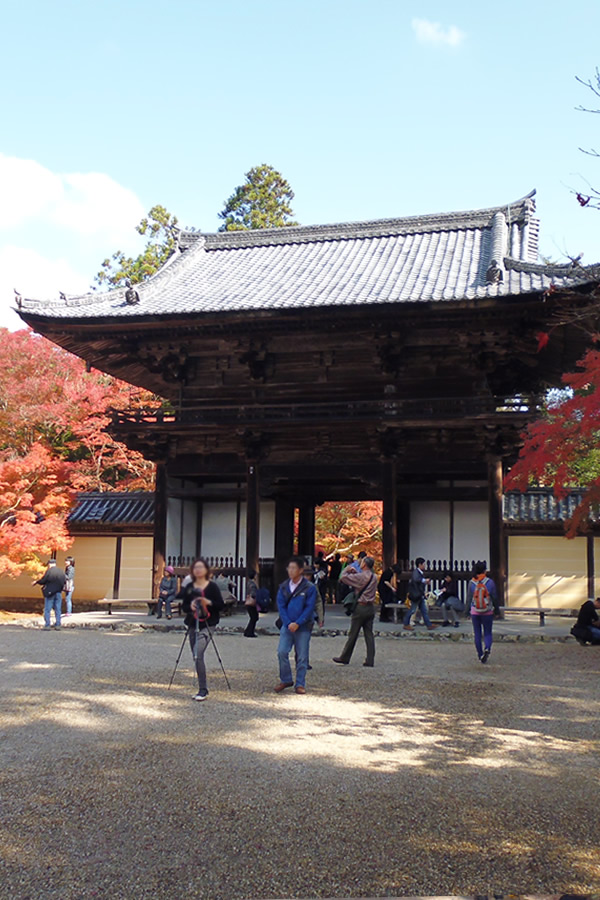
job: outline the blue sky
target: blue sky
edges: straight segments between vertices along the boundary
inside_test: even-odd
[[[26,296],[49,297],[86,290],[103,258],[118,248],[133,252],[138,248],[134,225],[154,203],[162,203],[185,224],[211,231],[218,227],[218,212],[250,167],[265,161],[280,170],[295,191],[294,212],[303,225],[503,205],[537,187],[542,252],[557,259],[583,252],[586,264],[600,260],[600,212],[580,209],[568,188],[585,189],[585,178],[600,188],[600,161],[584,156],[578,148],[600,147],[600,117],[575,111],[578,104],[593,105],[594,98],[574,78],[590,78],[599,64],[600,2],[534,2],[507,0],[500,6],[478,2],[428,3],[385,0],[172,0],[32,1],[3,7],[2,80],[4,86],[0,134],[0,324],[17,325],[10,312],[13,286]]]

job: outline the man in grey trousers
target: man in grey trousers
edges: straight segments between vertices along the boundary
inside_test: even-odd
[[[336,663],[348,665],[361,629],[363,630],[366,646],[366,659],[363,665],[367,667],[373,667],[375,655],[375,644],[373,632],[373,622],[375,614],[375,601],[377,586],[377,578],[373,571],[374,561],[373,557],[366,556],[361,559],[359,571],[349,567],[343,571],[340,577],[341,582],[351,587],[357,598],[356,607],[352,615],[350,629],[346,643],[340,656],[333,659]]]

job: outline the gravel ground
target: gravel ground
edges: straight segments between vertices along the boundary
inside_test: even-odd
[[[480,666],[467,642],[426,643],[379,639],[375,669],[365,669],[360,645],[349,667],[334,666],[330,658],[341,650],[343,638],[313,639],[307,696],[274,695],[276,638],[220,635],[217,642],[233,688],[229,693],[210,647],[209,701],[193,703],[194,684],[187,647],[171,691],[165,691],[183,636],[178,633],[64,630],[60,633],[6,626],[0,628],[1,698],[0,702],[1,896],[30,900],[89,898],[224,898],[388,897],[413,895],[590,893],[600,891],[597,843],[599,820],[597,779],[600,651],[571,644],[498,644],[487,667]]]

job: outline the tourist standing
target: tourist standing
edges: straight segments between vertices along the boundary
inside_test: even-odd
[[[294,685],[289,658],[290,650],[294,647],[296,656],[296,672],[295,691],[299,694],[306,694],[306,675],[308,664],[310,638],[314,620],[317,591],[315,586],[304,577],[304,560],[300,557],[291,557],[287,567],[288,578],[280,584],[277,595],[277,604],[282,624],[278,648],[278,654],[280,681],[274,690],[278,693]]]
[[[65,561],[65,576],[66,580],[64,589],[65,593],[65,604],[66,608],[65,617],[69,617],[72,616],[72,599],[74,590],[75,562],[72,556],[68,556]]]
[[[394,567],[389,567],[384,570],[379,579],[377,591],[378,590],[380,602],[380,622],[387,622],[392,621],[390,617],[390,612],[386,605],[396,602],[397,582],[397,576]]]
[[[204,558],[197,558],[190,568],[190,582],[180,590],[177,598],[182,600],[182,608],[185,615],[184,622],[188,629],[189,640],[198,678],[198,692],[193,698],[197,701],[205,701],[208,696],[206,669],[204,661],[204,655],[210,639],[208,627],[215,627],[218,623],[224,603],[218,586],[210,580],[210,566]]]
[[[172,603],[175,599],[177,592],[177,580],[173,566],[166,566],[159,587],[159,593],[157,607],[157,619],[162,618],[162,608],[165,604],[166,618],[170,620],[172,617]]]
[[[247,575],[245,607],[248,614],[249,620],[244,633],[245,637],[256,638],[255,628],[259,618],[259,611],[257,605],[257,601],[258,585],[256,581],[256,573],[253,569],[249,569]]]
[[[485,562],[476,562],[474,569],[474,575],[469,584],[468,599],[470,606],[470,611],[474,634],[474,640],[479,660],[484,664],[488,661],[492,647],[492,631],[494,614],[497,603],[497,592],[495,584],[491,578],[487,576]],[[483,645],[482,642],[482,630],[483,632]]]
[[[65,586],[66,580],[65,574],[63,570],[57,567],[55,559],[50,559],[47,564],[47,569],[43,576],[38,580],[31,583],[41,585],[44,598],[44,629],[48,631],[51,627],[51,611],[54,610],[55,622],[54,626],[57,631],[61,626],[61,617],[62,593]]]
[[[359,572],[349,567],[343,571],[340,580],[351,588],[355,593],[357,601],[352,615],[350,628],[346,643],[340,656],[333,659],[334,662],[345,665],[349,663],[359,634],[362,628],[366,646],[366,658],[363,665],[367,667],[374,667],[375,645],[373,630],[373,622],[375,614],[375,600],[377,588],[377,578],[373,571],[374,559],[365,555],[361,560],[361,567]]]
[[[412,616],[415,612],[419,611],[428,630],[433,630],[438,627],[432,624],[429,618],[425,596],[425,591],[430,582],[430,580],[424,576],[425,562],[423,557],[418,557],[415,562],[415,566],[408,587],[408,598],[411,604],[405,615],[403,626],[404,630],[412,631],[414,629],[410,622]]]
[[[338,602],[338,584],[342,568],[342,564],[340,554],[336,553],[333,560],[329,561],[329,569],[327,587],[327,598],[330,603],[334,603]]]

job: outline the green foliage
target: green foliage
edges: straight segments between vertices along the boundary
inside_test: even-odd
[[[219,231],[227,231],[270,228],[297,225],[298,223],[291,220],[293,212],[290,204],[294,197],[291,187],[281,174],[269,165],[264,164],[252,168],[246,175],[245,183],[237,187],[226,203],[223,211],[218,214],[223,221]]]
[[[176,249],[179,229],[177,218],[169,213],[163,206],[156,205],[149,211],[148,216],[142,219],[136,229],[139,234],[148,238],[144,251],[135,258],[127,257],[122,251],[118,251],[103,261],[101,269],[94,278],[96,284],[101,286],[118,287],[143,282],[160,269]]]

